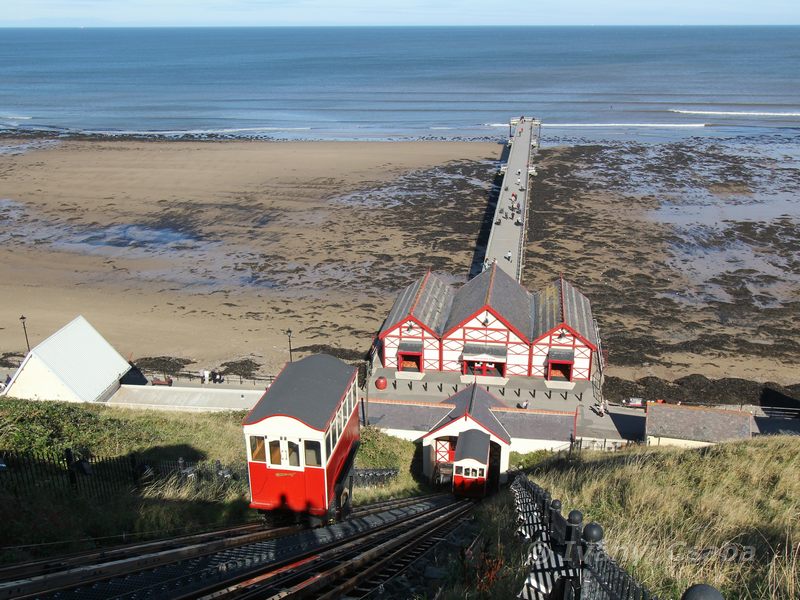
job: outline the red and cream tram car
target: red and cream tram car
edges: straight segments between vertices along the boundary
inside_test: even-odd
[[[489,466],[490,436],[483,431],[476,429],[469,429],[460,433],[457,440],[453,465],[453,493],[457,496],[473,498],[481,498],[485,496],[487,491],[487,479]]]
[[[317,354],[286,365],[266,392],[246,417],[243,424],[247,453],[252,508],[259,510],[268,520],[279,513],[307,514],[312,521],[321,522],[346,516],[350,509],[353,464],[360,441],[360,428],[356,385],[357,369],[329,355]]]

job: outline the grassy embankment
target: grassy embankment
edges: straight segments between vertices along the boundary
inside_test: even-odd
[[[257,516],[247,507],[249,494],[245,481],[181,480],[176,478],[128,489],[108,499],[82,498],[71,493],[57,494],[46,488],[20,499],[0,489],[0,511],[15,518],[4,520],[0,530],[0,561],[81,549],[95,545],[99,539],[106,538],[109,543],[133,537],[156,537],[244,522]],[[62,452],[71,447],[78,456],[124,456],[133,453],[153,465],[160,460],[219,461],[227,465],[244,464],[245,452],[241,426],[243,412],[215,413],[186,413],[132,410],[102,406],[51,402],[32,402],[1,399],[0,404],[0,451]],[[383,487],[357,488],[353,498],[357,504],[384,498],[418,493],[422,490],[409,472],[414,450],[414,444],[365,429],[357,466],[368,468],[398,468],[400,474],[395,482]],[[28,548],[8,550],[8,546],[32,545]]]
[[[800,597],[800,437],[772,437],[693,450],[663,449],[636,449],[614,454],[587,452],[569,461],[565,457],[532,458],[529,477],[563,501],[565,514],[576,507],[584,513],[585,522],[598,521],[604,528],[608,553],[661,598],[678,598],[691,583],[707,582],[721,589],[726,600],[793,600]],[[519,590],[524,574],[521,545],[513,540],[515,512],[510,494],[503,493],[482,507],[480,517],[487,542],[487,554],[476,567],[495,587],[485,592],[459,584],[459,573],[453,573],[454,588],[448,598],[488,598]]]

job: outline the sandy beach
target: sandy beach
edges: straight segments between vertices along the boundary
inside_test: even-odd
[[[458,285],[464,282],[482,235],[502,145],[488,142],[179,142],[3,140],[5,151],[0,156],[0,201],[3,301],[0,305],[0,353],[21,355],[25,344],[18,318],[25,313],[33,345],[78,314],[86,316],[121,353],[132,358],[167,356],[185,359],[189,371],[250,358],[262,374],[274,374],[288,358],[287,328],[298,353],[335,349],[353,359],[365,352],[400,288],[430,268]],[[609,375],[630,379],[652,376],[673,380],[692,374],[795,384],[798,359],[798,283],[796,203],[775,209],[771,194],[796,191],[800,177],[794,163],[773,162],[688,141],[649,147],[623,142],[606,146],[586,144],[545,149],[539,158],[523,283],[533,291],[561,272],[591,298],[610,361]],[[702,204],[753,204],[752,214],[733,219],[720,235],[675,221],[670,209],[702,219]],[[19,357],[5,356],[6,369]]]
[[[23,353],[25,341],[18,318],[25,313],[32,346],[81,313],[126,357],[171,356],[193,360],[192,368],[216,368],[226,361],[251,357],[265,374],[275,373],[288,358],[287,329],[292,329],[295,349],[317,344],[364,352],[394,299],[394,291],[429,268],[466,276],[502,145],[491,143],[425,142],[392,143],[222,142],[30,141],[2,140],[6,150],[0,157],[0,207],[3,301],[0,305],[0,353]]]

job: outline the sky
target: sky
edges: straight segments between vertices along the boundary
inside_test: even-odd
[[[285,26],[314,25],[337,26],[390,25],[709,25],[800,24],[800,0],[617,0],[271,0],[0,0],[0,27],[55,26]]]

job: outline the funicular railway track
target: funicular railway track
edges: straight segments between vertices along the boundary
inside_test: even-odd
[[[109,547],[14,564],[0,568],[0,583],[51,574],[82,566],[93,565],[136,557],[143,557],[149,554],[201,544],[211,544],[222,540],[235,541],[254,533],[254,539],[268,539],[303,530],[301,525],[290,525],[266,529],[261,521],[221,528],[205,532]],[[436,496],[433,494],[411,498],[389,500],[355,507],[352,512],[352,516],[362,516],[390,508],[404,506],[421,499]],[[3,595],[0,588],[0,598],[8,597]]]
[[[365,555],[374,558],[379,555],[364,549],[383,545],[381,552],[397,549],[398,540],[409,540],[408,531],[413,528],[419,537],[425,537],[421,527],[439,529],[471,506],[467,503],[457,503],[443,493],[428,496],[383,502],[356,508],[350,520],[327,527],[307,530],[294,526],[253,532],[253,524],[235,528],[169,540],[139,544],[92,554],[76,555],[65,560],[61,567],[55,567],[56,561],[38,561],[27,568],[22,564],[15,580],[0,583],[0,598],[138,598],[192,598],[213,594],[207,597],[249,597],[248,588],[262,589],[257,597],[264,597],[263,587],[269,581],[269,589],[298,585],[297,573],[311,568],[322,569],[332,561],[364,565]],[[240,581],[265,578],[244,587]],[[35,574],[35,568],[44,569],[44,574]],[[352,569],[343,569],[342,574],[350,573]]]

